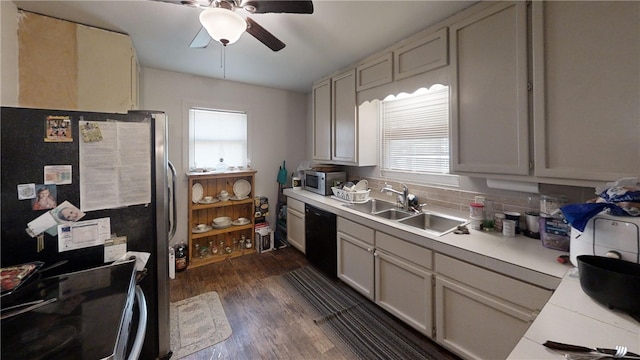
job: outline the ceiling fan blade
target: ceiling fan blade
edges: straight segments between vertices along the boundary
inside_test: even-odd
[[[153,0],[155,1],[173,4],[180,5],[184,5],[192,7],[199,7],[203,5],[197,0]]]
[[[191,48],[206,48],[212,39],[205,28],[201,27],[199,31],[196,35],[192,41],[189,46]]]
[[[247,17],[246,20],[248,25],[246,31],[258,40],[275,52],[276,52],[284,48],[286,45],[281,41],[253,20]]]
[[[268,13],[288,13],[309,14],[313,13],[314,9],[312,1],[308,0],[246,0],[241,2],[240,6],[249,12],[257,14]]]

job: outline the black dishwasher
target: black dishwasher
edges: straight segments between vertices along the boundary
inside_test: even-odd
[[[312,265],[325,274],[333,278],[337,278],[337,231],[336,218],[335,214],[316,208],[305,203],[305,247],[306,257]]]

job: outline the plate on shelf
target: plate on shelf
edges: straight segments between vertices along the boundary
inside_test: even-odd
[[[222,198],[224,197],[218,196],[217,199],[222,202],[228,201],[230,198],[231,197]]]
[[[236,201],[244,200],[250,198],[247,196],[231,196],[230,199]]]
[[[239,226],[250,224],[252,222],[249,219],[245,218],[243,218],[242,222],[240,219],[232,221],[232,225]]]
[[[230,227],[232,223],[227,223],[229,224],[219,225],[213,224],[213,228],[218,229],[224,229]]]
[[[192,199],[193,203],[197,203],[203,199],[203,194],[204,194],[202,185],[199,183],[195,183],[192,187]]]
[[[209,231],[213,229],[213,227],[209,225],[208,225],[203,229],[198,229],[197,227],[193,227],[192,229],[192,233],[203,233]]]
[[[241,179],[235,182],[233,186],[233,190],[235,195],[239,198],[244,197],[248,197],[251,191],[251,186],[250,184],[247,180]]]
[[[219,201],[219,200],[215,198],[208,201],[204,199],[198,201],[197,203],[200,204],[211,204],[215,203]]]

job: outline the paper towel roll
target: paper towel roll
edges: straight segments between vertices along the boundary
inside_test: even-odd
[[[487,185],[489,188],[507,190],[524,192],[531,193],[539,193],[539,183],[522,182],[505,180],[493,179],[487,179]]]

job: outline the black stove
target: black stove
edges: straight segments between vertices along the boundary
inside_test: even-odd
[[[2,309],[24,303],[45,304],[30,311],[0,320],[1,332],[1,358],[5,360],[18,359],[102,359],[123,357],[126,351],[128,333],[131,320],[134,299],[135,277],[135,261],[128,262],[45,278],[37,279],[13,293],[2,297]],[[11,311],[3,311],[2,317],[6,316]]]

